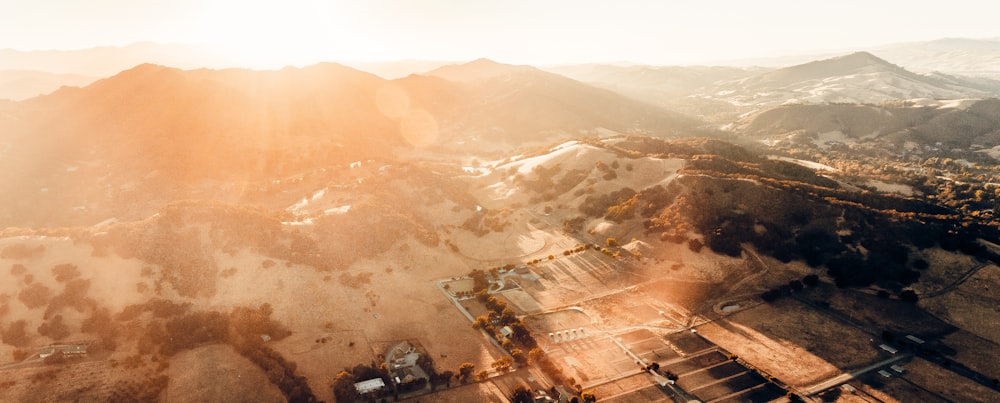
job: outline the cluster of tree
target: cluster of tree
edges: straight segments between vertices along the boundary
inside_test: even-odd
[[[180,303],[176,303],[172,301],[158,298],[153,298],[143,303],[126,306],[123,311],[115,315],[116,320],[125,322],[133,320],[137,318],[145,312],[151,312],[153,317],[158,318],[165,318],[173,316],[182,315],[190,311],[192,304],[188,302]]]
[[[587,250],[591,247],[591,244],[581,244],[574,248],[565,250],[561,253],[565,256],[569,256],[575,253],[581,253]],[[610,238],[608,239],[612,239],[614,238]]]
[[[80,327],[81,332],[96,334],[101,347],[110,351],[114,351],[117,347],[117,338],[120,332],[119,327],[112,319],[112,315],[108,309],[104,307],[100,307],[94,309],[89,317],[83,320]]]
[[[237,352],[248,359],[265,372],[270,382],[278,387],[289,402],[312,403],[317,401],[305,377],[300,375],[296,374],[297,365],[293,362],[288,361],[278,352],[265,345],[258,339],[255,341],[249,340],[234,346]]]
[[[386,251],[401,239],[412,236],[425,245],[437,246],[439,239],[432,223],[413,212],[413,207],[422,204],[402,201],[396,196],[355,204],[345,214],[325,215],[315,219],[315,225],[310,229],[290,228],[281,224],[283,220],[293,220],[287,212],[269,211],[258,208],[203,201],[181,201],[164,206],[155,217],[147,220],[112,225],[104,234],[86,236],[98,256],[114,252],[126,258],[137,258],[160,267],[158,283],[168,283],[184,297],[210,296],[214,294],[218,271],[212,253],[214,247],[221,247],[224,252],[233,253],[244,248],[269,257],[326,270],[347,266],[355,260],[373,256]],[[202,244],[204,239],[210,239],[212,247]]]
[[[619,162],[615,159],[610,166],[602,161],[596,161],[595,166],[602,175],[602,179],[610,181],[617,178],[617,174],[616,170],[619,166]]]
[[[61,340],[67,337],[71,334],[69,326],[64,323],[62,315],[56,315],[40,325],[37,330],[40,335],[49,337],[54,340]]]
[[[81,274],[77,266],[72,264],[60,264],[52,267],[52,272],[54,279],[58,282],[64,282],[75,279],[81,275]]]
[[[565,232],[570,234],[582,231],[583,227],[587,220],[587,218],[583,217],[576,217],[564,220],[562,230]]]
[[[8,326],[0,332],[0,339],[5,344],[16,347],[25,347],[29,344],[30,340],[27,333],[27,322],[24,320],[18,320],[8,324]]]
[[[739,257],[743,244],[751,244],[759,251],[785,262],[800,258],[813,267],[825,266],[839,287],[864,286],[876,283],[891,289],[899,289],[919,280],[921,267],[908,265],[911,247],[924,248],[936,245],[991,259],[991,255],[975,239],[991,229],[974,226],[957,226],[946,217],[940,218],[928,215],[909,215],[874,210],[864,206],[821,199],[751,182],[709,177],[684,177],[673,182],[682,182],[687,190],[657,216],[645,220],[646,231],[663,233],[667,239],[684,242],[687,238],[686,232],[692,230],[702,235],[705,245],[717,253]],[[700,245],[690,245],[694,251]]]
[[[84,312],[95,309],[97,305],[97,301],[87,296],[91,282],[87,279],[76,278],[67,282],[66,283],[62,292],[50,299],[43,318],[46,319],[65,308],[72,308],[78,312]]]
[[[346,368],[336,375],[330,386],[336,402],[353,402],[360,397],[354,384],[358,382],[374,379],[382,379],[385,385],[393,385],[386,367],[373,362],[369,365],[359,364],[352,368]],[[371,398],[376,398],[384,396],[391,391],[385,389],[372,392]]]
[[[512,213],[509,209],[503,208],[498,210],[490,209],[482,209],[481,211],[475,212],[462,224],[461,228],[466,230],[480,237],[493,232],[503,232],[511,223],[509,218]]]
[[[468,274],[473,280],[473,293],[479,294],[486,291],[489,286],[489,282],[486,277],[486,273],[482,270],[478,269],[474,269]]]
[[[609,208],[616,207],[616,217],[623,220],[631,211],[634,215],[634,203],[629,204],[630,207],[617,208],[617,206],[631,199],[637,193],[632,189],[626,187],[615,191],[601,195],[594,195],[586,197],[579,207],[579,211],[583,214],[590,217],[605,217],[609,212]]]
[[[137,402],[145,402],[158,401],[163,390],[166,389],[169,383],[169,378],[165,375],[155,375],[144,378],[123,380],[116,383],[111,387],[111,391],[108,397],[108,401],[116,403]]]
[[[806,287],[813,287],[819,284],[819,278],[816,274],[805,275],[802,280],[792,280],[785,284],[777,288],[772,289],[765,292],[760,296],[765,302],[772,302],[782,297],[801,291]]]
[[[18,294],[18,298],[24,305],[30,309],[34,309],[46,306],[52,293],[51,289],[40,283],[36,283],[32,281],[32,284],[22,288]]]
[[[266,335],[271,340],[280,340],[291,334],[289,330],[271,317],[272,309],[267,303],[257,308],[237,307],[227,314],[215,311],[190,311],[190,305],[154,299],[142,304],[130,306],[116,316],[119,322],[129,322],[144,319],[141,315],[145,312],[153,313],[146,319],[145,330],[139,341],[139,352],[145,354],[155,353],[163,357],[169,357],[181,351],[213,343],[223,343],[231,345],[236,351],[262,369],[267,375],[268,379],[278,387],[289,401],[312,402],[316,400],[305,378],[296,374],[296,364],[286,360],[276,351],[267,346],[262,336]],[[117,329],[123,325],[115,324],[107,310],[99,309],[84,322],[81,331],[94,332],[112,340],[121,332]]]
[[[477,317],[473,324],[473,328],[487,330],[496,340],[503,340],[499,331],[506,326],[510,328],[512,332],[510,338],[518,346],[525,349],[531,349],[537,347],[537,342],[527,329],[524,323],[519,319],[511,308],[509,308],[505,302],[485,292],[478,292],[477,299],[487,307],[488,311],[487,315]],[[515,344],[512,344],[508,349],[509,352],[513,351]]]

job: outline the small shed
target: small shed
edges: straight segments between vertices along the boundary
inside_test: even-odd
[[[513,333],[512,329],[508,326],[504,326],[500,329],[500,333],[503,338],[509,338],[512,334]]]

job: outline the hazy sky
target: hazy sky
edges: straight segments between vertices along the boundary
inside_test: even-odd
[[[657,64],[678,64],[832,50],[848,50],[898,42],[931,40],[945,37],[1000,38],[1000,1],[843,0],[839,1],[777,0],[623,0],[601,1],[569,0],[514,0],[492,1],[458,0],[293,0],[279,1],[219,0],[0,0],[0,48],[29,49],[74,49],[148,41],[156,42],[221,45],[259,63],[305,63],[323,60],[394,60],[398,59],[463,60],[486,57],[505,62],[537,64],[600,61],[627,61]]]

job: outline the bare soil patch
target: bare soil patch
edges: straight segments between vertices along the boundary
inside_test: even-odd
[[[562,310],[535,315],[527,316],[524,320],[527,327],[535,334],[541,336],[553,332],[570,329],[585,328],[592,325],[592,319],[583,310],[570,308]]]
[[[614,330],[643,325],[658,326],[668,328],[678,328],[681,324],[667,319],[659,314],[659,309],[654,308],[647,303],[647,298],[642,294],[633,290],[627,290],[591,300],[581,305],[588,311],[595,314],[595,322],[600,324],[601,329]]]
[[[690,315],[710,311],[713,302],[724,295],[724,288],[717,284],[708,282],[669,278],[665,278],[643,286],[639,288],[643,293],[657,301],[662,301],[683,308]]]

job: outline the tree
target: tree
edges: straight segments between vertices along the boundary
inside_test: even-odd
[[[513,358],[514,362],[520,365],[528,365],[528,356],[521,349],[515,348],[511,352],[511,357]]]
[[[761,298],[766,302],[772,302],[778,299],[781,295],[779,291],[773,290],[768,290],[761,295]]]
[[[588,390],[582,392],[581,395],[582,400],[586,403],[592,403],[597,401],[597,399],[593,391]]]
[[[27,287],[24,287],[18,295],[18,297],[26,307],[33,309],[42,307],[48,304],[52,292],[49,288],[39,283],[34,283]]]
[[[331,385],[333,393],[337,402],[354,402],[358,397],[357,391],[354,385],[356,379],[354,375],[347,371],[341,371],[335,378]]]
[[[909,289],[905,289],[900,294],[900,299],[905,302],[916,303],[919,298],[915,291]]]
[[[0,338],[4,344],[10,345],[16,347],[24,347],[28,345],[29,339],[26,332],[27,324],[26,320],[19,320],[14,322],[10,323],[9,327],[2,332],[2,336]]]
[[[446,387],[450,387],[450,382],[451,380],[454,376],[455,375],[453,371],[447,370],[442,372],[437,375],[438,383],[444,383]]]
[[[483,381],[487,380],[489,378],[489,374],[487,370],[482,370],[476,374],[475,379],[475,380],[480,382]]]
[[[480,316],[475,319],[475,320],[472,325],[473,328],[478,330],[481,329],[485,329],[489,327],[488,319],[484,316]]]
[[[540,362],[545,355],[544,351],[537,347],[535,347],[530,350],[528,354],[529,358],[530,361],[536,363]]]
[[[619,244],[616,238],[610,237],[606,239],[606,245],[609,247],[615,247],[619,246]]]
[[[518,384],[514,389],[511,399],[511,403],[530,403],[534,402],[534,397],[532,392],[527,386],[523,384]]]
[[[819,282],[819,278],[816,274],[811,274],[804,277],[803,276],[802,282],[805,286],[812,287],[816,286]]]
[[[460,382],[464,383],[468,382],[469,378],[471,377],[475,367],[474,363],[466,362],[461,364],[459,368],[459,373],[458,378]]]
[[[501,373],[505,373],[511,370],[512,365],[513,361],[511,357],[505,356],[494,361],[491,365],[497,372]]]
[[[54,340],[60,340],[65,338],[71,334],[70,329],[63,321],[63,315],[55,315],[53,318],[39,326],[37,330],[40,335],[47,336]]]

